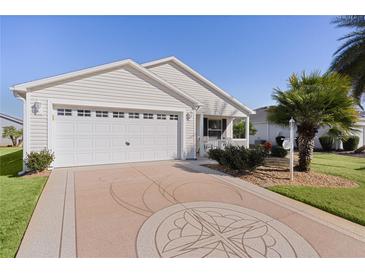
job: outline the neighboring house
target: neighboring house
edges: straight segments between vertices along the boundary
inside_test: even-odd
[[[23,121],[20,119],[6,114],[0,113],[0,146],[7,146],[12,145],[10,138],[3,138],[2,135],[3,131],[3,127],[9,126],[13,126],[17,129],[21,129],[23,126]]]
[[[268,106],[255,109],[256,113],[251,115],[250,118],[253,125],[257,130],[256,134],[254,136],[250,136],[250,144],[260,143],[263,140],[269,141],[273,144],[276,144],[276,137],[281,135],[289,139],[289,128],[277,125],[267,121],[267,112]],[[353,135],[358,135],[360,139],[359,146],[365,145],[365,117],[364,112],[359,112],[360,120],[357,124],[358,132],[353,132]],[[327,134],[328,128],[326,127],[320,128],[315,138],[315,148],[321,148],[321,146],[318,138],[323,135]]]
[[[54,167],[103,164],[174,159],[194,159],[199,155],[204,156],[206,149],[212,145],[231,142],[248,146],[249,136],[244,139],[233,140],[233,130],[232,126],[234,119],[246,119],[247,133],[249,125],[249,116],[253,111],[179,60],[175,56],[140,65],[130,59],[17,85],[11,88],[15,96],[24,101],[24,153],[41,150],[47,148],[55,152]]]

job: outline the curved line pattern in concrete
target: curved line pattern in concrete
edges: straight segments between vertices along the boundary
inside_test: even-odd
[[[214,257],[283,257],[289,258],[296,257],[319,257],[316,252],[302,237],[287,226],[259,212],[232,204],[212,202],[188,202],[174,205],[160,210],[147,219],[139,231],[137,242],[137,249],[138,257]]]

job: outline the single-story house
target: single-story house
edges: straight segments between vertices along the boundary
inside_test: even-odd
[[[239,140],[233,140],[233,120],[238,119],[246,119],[246,133],[249,127],[249,116],[255,112],[175,57],[169,57],[143,64],[139,64],[129,59],[98,66],[39,80],[15,85],[11,89],[14,95],[24,102],[24,154],[33,151],[39,151],[46,147],[55,153],[54,167],[76,166],[175,159],[196,159],[198,155],[204,156],[207,149],[212,145],[231,142],[249,146],[249,136]]]
[[[269,122],[267,118],[267,110],[269,106],[259,108],[255,109],[256,113],[251,115],[250,117],[253,127],[257,129],[256,135],[250,136],[250,144],[255,144],[259,143],[263,140],[269,141],[273,144],[276,144],[276,136],[283,136],[289,139],[289,128],[285,127]],[[365,112],[359,112],[360,119],[357,125],[357,131],[352,134],[359,136],[359,146],[365,145]],[[324,127],[319,129],[316,135],[315,140],[315,147],[319,149],[321,148],[319,138],[323,135],[327,134],[329,127]],[[341,144],[337,144],[337,148],[341,148]]]
[[[4,138],[2,137],[3,131],[3,127],[12,126],[19,130],[20,129],[22,129],[23,125],[23,121],[20,119],[6,114],[0,113],[0,146],[7,146],[12,145],[10,138]]]

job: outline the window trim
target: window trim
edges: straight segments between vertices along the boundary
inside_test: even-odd
[[[154,119],[154,114],[152,113],[143,113],[143,119]]]
[[[57,108],[57,116],[72,116],[72,109],[62,108]]]
[[[167,115],[162,113],[158,113],[157,116],[157,120],[167,120]]]
[[[208,118],[207,121],[207,135],[208,139],[210,137],[217,137],[215,136],[211,136],[209,132],[220,133],[220,137],[219,140],[221,140],[223,136],[224,131],[223,130],[223,119],[215,118],[217,119],[212,118]],[[209,126],[209,122],[211,121],[220,121],[220,128],[210,128]]]
[[[77,109],[77,117],[91,117],[91,110],[85,109]],[[80,115],[81,114],[83,115]]]
[[[128,114],[128,118],[131,119],[140,119],[140,113],[134,112],[129,112]]]
[[[115,118],[125,118],[125,115],[124,117],[125,113],[123,112],[117,111],[113,111],[112,113],[112,117]]]
[[[169,120],[178,120],[179,119],[177,114],[170,114],[169,116]]]
[[[107,111],[101,110],[103,111],[97,110],[99,111],[95,111],[95,116],[99,118],[108,118],[109,116],[109,111]]]

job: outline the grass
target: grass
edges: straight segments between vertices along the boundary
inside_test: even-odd
[[[318,187],[296,186],[277,186],[269,187],[269,189],[278,193],[303,202],[362,225],[365,225],[365,158],[360,158],[347,156],[343,156],[332,153],[315,153],[314,156],[311,167],[313,171],[343,177],[354,181],[358,183],[359,187],[355,188],[330,188]]]
[[[22,168],[22,150],[18,148],[0,148],[0,248],[0,257],[5,258],[14,257],[17,251],[40,194],[48,177],[18,177],[17,174]]]

